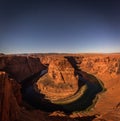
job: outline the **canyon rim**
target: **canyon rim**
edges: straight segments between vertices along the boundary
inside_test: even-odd
[[[1,54],[0,57],[0,96],[0,120],[3,121],[52,121],[59,120],[57,121],[65,120],[74,121],[72,120],[81,121],[110,121],[108,120],[116,121],[120,120],[120,98],[119,94],[120,88],[119,89],[120,81],[120,53],[112,54],[23,54],[7,55]]]

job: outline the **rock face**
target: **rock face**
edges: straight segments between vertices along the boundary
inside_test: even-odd
[[[20,89],[20,85],[16,83],[13,79],[8,78],[8,75],[4,72],[0,72],[0,121],[16,121],[19,117],[20,109],[18,104],[22,103],[21,102],[21,96]]]
[[[1,56],[0,59],[0,70],[4,70],[10,74],[18,81],[20,82],[21,81],[34,74],[39,72],[45,68],[41,63],[39,59],[37,58],[35,58],[27,56]]]

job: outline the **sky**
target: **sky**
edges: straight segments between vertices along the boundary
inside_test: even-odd
[[[0,53],[54,53],[94,53],[103,53],[120,52],[120,0],[1,0],[0,3]]]

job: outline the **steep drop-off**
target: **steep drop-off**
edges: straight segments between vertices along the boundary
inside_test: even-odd
[[[5,72],[0,72],[0,120],[3,121],[15,121],[19,119],[19,116],[20,110],[19,106],[21,102],[21,96],[20,89],[20,85],[12,79],[7,76],[9,75]]]

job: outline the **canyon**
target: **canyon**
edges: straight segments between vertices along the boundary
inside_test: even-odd
[[[55,54],[41,54],[31,54],[7,55],[1,54],[0,57],[0,120],[3,121],[65,121],[120,121],[120,94],[119,96],[120,88],[119,89],[120,81],[120,53],[108,54]]]

